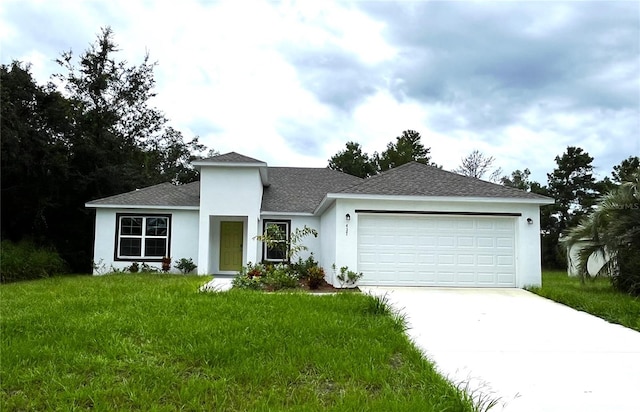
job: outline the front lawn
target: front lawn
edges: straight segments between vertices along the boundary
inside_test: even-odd
[[[353,293],[324,296],[301,294],[269,294],[241,291],[213,294],[197,293],[197,288],[208,279],[194,276],[128,274],[97,277],[67,276],[0,286],[1,410],[62,410],[85,409],[110,410],[291,410],[470,411],[477,409],[467,395],[440,376],[403,333],[402,322],[382,312],[373,297]]]
[[[542,278],[542,288],[529,288],[529,290],[539,295],[602,318],[610,322],[619,324],[640,331],[640,299],[620,292],[612,288],[608,278],[598,278],[593,281],[588,280],[583,285],[577,277],[568,277],[566,271],[544,271]]]

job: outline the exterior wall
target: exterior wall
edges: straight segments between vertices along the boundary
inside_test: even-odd
[[[104,274],[112,268],[120,270],[128,268],[133,261],[115,261],[116,232],[116,213],[152,214],[171,214],[170,250],[172,261],[172,267],[171,272],[180,273],[177,269],[173,268],[173,263],[180,258],[192,258],[195,264],[198,265],[198,210],[147,209],[115,209],[97,208],[95,221],[94,262],[99,267],[93,274]],[[161,262],[149,262],[150,266],[161,268]]]
[[[357,240],[358,216],[355,209],[381,210],[467,212],[521,213],[523,215],[516,218],[516,287],[541,285],[540,238],[539,215],[539,205],[504,203],[415,201],[396,200],[337,199],[335,207],[336,224],[335,243],[336,259],[335,263],[337,267],[348,266],[350,270],[358,271],[358,249]],[[348,213],[351,218],[348,224],[345,217]],[[527,222],[528,218],[532,218],[532,225]],[[323,238],[323,242],[329,241]]]
[[[199,235],[198,259],[200,263],[198,270],[199,274],[215,273],[220,274],[233,274],[219,271],[217,258],[219,237],[216,227],[217,222],[224,220],[242,220],[245,224],[245,235],[243,245],[243,264],[256,261],[257,241],[253,238],[258,232],[258,225],[263,189],[258,167],[215,167],[201,167]]]
[[[321,244],[322,234],[320,222],[320,218],[313,216],[294,216],[272,215],[263,215],[258,226],[258,232],[255,236],[258,234],[262,234],[263,228],[264,220],[291,220],[291,229],[292,233],[296,228],[302,229],[306,226],[316,230],[318,233],[318,237],[309,236],[302,239],[301,244],[305,245],[309,250],[300,252],[298,256],[304,260],[307,259],[312,252],[315,260],[320,261],[322,254]],[[262,248],[262,243],[258,241],[257,258],[254,262],[258,262],[262,260],[263,253]]]
[[[336,262],[336,235],[338,226],[337,221],[336,208],[335,203],[324,212],[321,218],[321,252],[319,261],[321,266],[324,268],[327,281],[332,284],[337,284],[332,267]]]

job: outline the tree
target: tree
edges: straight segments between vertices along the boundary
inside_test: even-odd
[[[563,156],[556,156],[555,160],[557,165],[553,172],[547,175],[548,179],[548,187],[550,195],[556,200],[555,204],[558,215],[559,233],[571,226],[575,226],[580,218],[592,210],[597,196],[596,183],[592,173],[593,169],[593,158],[581,148],[569,146]]]
[[[498,181],[502,172],[502,168],[495,168],[492,172],[491,170],[495,161],[493,156],[488,157],[478,150],[473,150],[470,154],[462,159],[462,163],[457,169],[453,170],[454,172],[462,175],[482,179],[490,170],[491,172],[488,178],[489,181],[494,182]]]
[[[2,107],[2,193],[3,197],[2,234],[16,241],[29,236],[52,242],[74,272],[89,272],[91,268],[91,250],[94,218],[83,206],[87,201],[120,193],[161,182],[185,183],[197,179],[197,173],[190,164],[190,160],[205,149],[195,138],[186,143],[180,132],[166,125],[167,120],[161,112],[148,104],[154,93],[153,65],[147,55],[139,66],[128,66],[126,62],[118,62],[114,56],[117,51],[110,28],[105,28],[76,64],[71,51],[64,53],[58,61],[64,72],[53,76],[54,81],[43,88],[34,82],[27,68],[15,63],[10,67],[2,66],[0,83]]]
[[[366,178],[376,174],[377,172],[375,165],[367,153],[363,153],[359,143],[350,141],[346,143],[346,149],[337,153],[329,159],[328,169],[340,171],[357,177]]]
[[[589,277],[587,269],[587,263],[590,256],[597,254],[603,257],[606,263],[595,276],[608,275],[614,287],[622,291],[640,297],[640,167],[626,176],[628,180],[602,197],[594,211],[582,220],[578,226],[569,230],[564,242],[567,247],[579,247],[577,267],[578,273],[582,280]]]
[[[27,235],[38,243],[43,243],[51,223],[49,216],[52,210],[61,206],[64,200],[63,188],[66,183],[69,172],[68,165],[68,143],[66,136],[70,129],[68,118],[70,114],[70,106],[68,101],[51,87],[38,86],[30,74],[30,67],[14,61],[10,66],[0,65],[0,106],[1,114],[0,131],[1,153],[2,237],[16,241],[20,240]]]
[[[419,133],[413,130],[407,130],[402,132],[401,136],[396,137],[396,142],[391,142],[387,145],[387,149],[379,155],[374,152],[374,161],[377,166],[377,171],[382,172],[413,161],[425,164],[430,164],[431,157],[429,156],[430,148],[425,148],[421,141],[421,137]]]
[[[640,158],[637,156],[629,156],[627,159],[623,160],[620,164],[613,167],[612,175],[612,179],[615,183],[619,184],[625,181],[630,181],[634,175],[640,167]]]
[[[525,167],[524,171],[519,170],[519,169],[512,172],[510,177],[504,176],[501,179],[501,183],[505,186],[511,187],[522,190],[527,191],[531,191],[532,183],[529,179],[531,173],[529,169]]]

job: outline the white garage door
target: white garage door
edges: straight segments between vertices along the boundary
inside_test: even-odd
[[[358,270],[364,274],[360,284],[367,285],[447,286],[475,287],[515,287],[515,218],[511,217],[420,215],[358,215]]]

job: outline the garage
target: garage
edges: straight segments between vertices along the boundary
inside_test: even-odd
[[[366,285],[468,287],[516,287],[516,281],[516,216],[449,214],[364,214],[358,214],[358,270],[364,274],[360,283]]]

